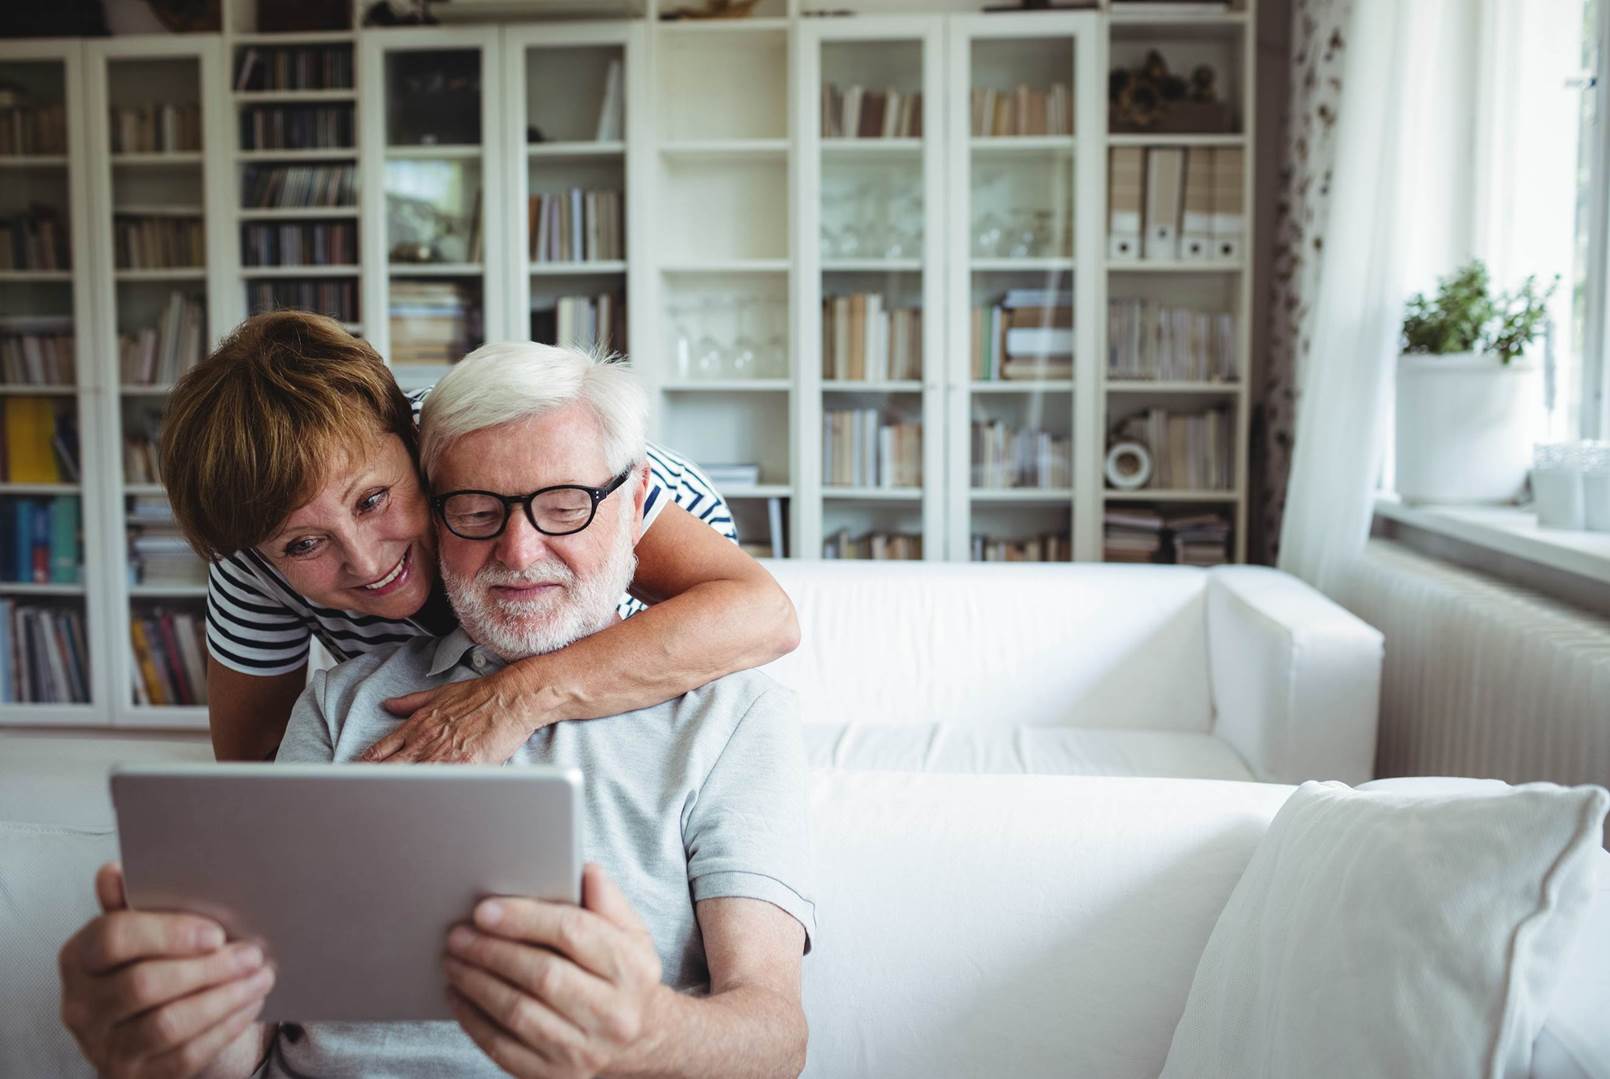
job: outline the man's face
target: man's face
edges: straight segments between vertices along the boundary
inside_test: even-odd
[[[607,625],[636,568],[633,550],[640,531],[646,466],[600,503],[592,523],[579,533],[553,537],[537,532],[520,507],[512,507],[503,533],[490,541],[463,539],[436,522],[443,581],[455,612],[471,638],[509,660],[556,650]],[[452,443],[440,457],[430,480],[433,495],[472,489],[513,496],[564,483],[604,488],[613,478],[605,459],[597,423],[587,406],[577,403],[546,414],[477,431]]]

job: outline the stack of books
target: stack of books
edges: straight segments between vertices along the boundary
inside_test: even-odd
[[[243,50],[238,63],[234,87],[236,91],[309,90],[351,89],[354,85],[353,59],[351,45],[250,48]]]
[[[921,423],[898,418],[887,418],[877,408],[843,410],[825,410],[823,416],[823,476],[826,484],[836,486],[895,488],[920,486],[922,482],[921,454]]]
[[[176,291],[171,293],[158,325],[119,335],[119,365],[123,385],[172,385],[180,375],[197,365],[203,357],[205,326],[203,300]]]
[[[974,381],[1065,381],[1073,379],[1073,327],[1071,290],[1022,288],[1009,290],[995,304],[973,308],[971,315],[971,370]]]
[[[1227,516],[1220,513],[1209,512],[1171,517],[1166,521],[1175,563],[1197,566],[1212,566],[1230,561],[1230,542],[1231,523]]]
[[[697,466],[707,479],[719,489],[756,486],[760,481],[761,471],[759,464],[754,462],[709,464],[702,462]]]
[[[355,265],[358,261],[356,224],[351,222],[305,222],[290,224],[271,224],[249,223],[242,227],[242,259],[245,266]]]
[[[204,622],[200,616],[186,611],[173,612],[157,608],[131,620],[131,639],[134,662],[132,689],[135,703],[140,705],[181,706],[204,705],[206,701]]]
[[[1021,83],[1015,89],[973,88],[971,95],[971,135],[978,137],[1068,135],[1073,134],[1072,95],[1068,84],[1056,83],[1047,88],[1032,88]]]
[[[1232,314],[1200,311],[1139,299],[1122,299],[1109,301],[1108,344],[1108,377],[1117,380],[1207,381],[1232,382],[1237,378],[1235,320]]]
[[[11,599],[0,599],[0,701],[11,703],[88,703],[88,652],[81,612],[70,608],[20,605]]]
[[[923,547],[921,534],[871,532],[853,537],[848,529],[842,528],[824,537],[823,558],[841,560],[921,560]]]
[[[195,104],[162,104],[111,109],[110,125],[113,153],[162,153],[196,151],[201,150],[201,108]]]
[[[478,338],[479,309],[466,286],[458,282],[394,279],[390,286],[391,358],[392,364],[451,364],[462,358]]]
[[[47,155],[63,155],[67,153],[67,131],[65,105],[58,103],[43,105],[16,105],[0,109],[0,156]]]
[[[922,379],[922,310],[920,306],[889,309],[881,295],[873,293],[831,297],[822,302],[823,379],[831,381],[863,381],[918,380]]]
[[[0,499],[0,581],[45,584],[75,584],[81,580],[82,549],[79,499],[75,496],[64,495],[46,499],[16,498]]]
[[[7,396],[0,400],[0,481],[21,484],[77,483],[80,476],[79,445],[77,415],[70,400],[20,396]]]
[[[117,211],[113,221],[115,266],[120,269],[197,268],[206,265],[205,236],[203,222],[194,216]]]
[[[75,340],[71,318],[52,316],[20,316],[0,319],[0,382],[13,385],[70,386],[75,383]]]
[[[975,489],[1006,489],[1017,488],[1066,489],[1072,486],[1072,438],[1036,429],[1016,428],[998,418],[972,423],[971,484]]]
[[[854,84],[846,87],[823,83],[821,104],[821,138],[920,138],[923,134],[922,92],[903,92],[895,89],[871,90]]]
[[[130,582],[138,584],[201,585],[207,582],[208,565],[195,554],[179,530],[166,496],[142,496],[129,497],[127,514]]]
[[[0,270],[27,270],[60,271],[69,269],[68,232],[59,212],[55,207],[36,204],[27,209],[0,216]]]
[[[349,149],[354,147],[353,109],[351,105],[318,106],[302,105],[283,105],[242,109],[240,120],[241,150],[296,149]]]
[[[627,349],[626,336],[626,307],[624,297],[613,293],[601,293],[595,296],[533,297],[531,313],[531,339],[537,342],[624,353]]]
[[[267,167],[252,165],[245,167],[242,178],[242,207],[248,209],[330,207],[354,207],[357,201],[356,165],[282,166]]]
[[[1172,414],[1162,408],[1153,408],[1123,420],[1115,429],[1116,439],[1138,441],[1149,449],[1154,464],[1146,488],[1196,490],[1230,490],[1234,485],[1234,430],[1229,409],[1223,405],[1192,414]]]
[[[1003,539],[975,533],[971,538],[971,560],[977,562],[1067,562],[1072,560],[1072,542],[1069,533],[1048,533],[1025,539]]]
[[[1161,514],[1149,509],[1109,507],[1104,514],[1103,559],[1108,562],[1150,563],[1158,561],[1163,548],[1164,521]]]
[[[610,261],[624,259],[624,226],[622,193],[614,190],[587,190],[573,188],[566,192],[531,195],[528,200],[529,256],[532,263]]]
[[[344,323],[356,323],[358,307],[356,281],[349,279],[311,279],[307,280],[255,280],[246,285],[247,306],[251,314],[285,308],[317,312]]]

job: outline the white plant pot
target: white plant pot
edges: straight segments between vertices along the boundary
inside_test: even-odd
[[[1518,499],[1527,477],[1541,409],[1541,387],[1537,366],[1517,360],[1506,366],[1495,355],[1467,353],[1443,355],[1406,354],[1399,357],[1396,386],[1396,491],[1404,501],[1427,503],[1508,503]]]

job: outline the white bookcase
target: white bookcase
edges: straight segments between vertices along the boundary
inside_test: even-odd
[[[127,480],[125,438],[148,432],[166,400],[167,386],[124,383],[117,338],[151,323],[175,289],[201,302],[208,348],[265,299],[263,287],[342,287],[356,302],[333,311],[391,361],[405,387],[432,383],[464,347],[555,330],[561,302],[594,328],[582,343],[627,350],[652,392],[654,438],[702,464],[754,464],[756,482],[723,486],[743,537],[769,550],[775,520],[786,555],[811,558],[872,533],[928,560],[969,560],[978,536],[1006,542],[1065,535],[1064,558],[1100,560],[1106,509],[1218,510],[1232,517],[1234,558],[1246,553],[1255,0],[1197,16],[1096,11],[983,15],[963,0],[848,0],[852,17],[806,17],[802,0],[765,0],[753,19],[715,22],[659,22],[654,3],[641,19],[270,32],[257,22],[255,0],[225,0],[221,34],[0,43],[0,76],[66,109],[66,152],[0,156],[0,211],[48,204],[69,224],[69,269],[0,271],[0,318],[67,316],[75,321],[76,380],[71,386],[0,385],[0,398],[50,396],[78,417],[83,481],[43,490],[0,482],[0,499],[65,495],[79,499],[84,563],[76,583],[0,583],[0,598],[81,613],[86,625],[89,701],[63,705],[5,704],[2,723],[203,727],[205,710],[134,705],[131,623],[154,608],[200,614],[203,588],[131,579],[128,528],[132,500],[161,492]],[[1231,257],[1119,260],[1108,255],[1109,154],[1130,149],[1241,150],[1242,242]],[[1151,407],[1187,412],[1227,409],[1234,480],[1226,489],[1110,491],[1101,471],[1110,430]],[[1108,302],[1141,299],[1235,317],[1233,379],[1185,382],[1111,378]],[[1207,63],[1238,119],[1227,134],[1127,134],[1108,130],[1107,72],[1138,62],[1153,48],[1180,74]],[[975,377],[971,312],[1013,289],[1053,290],[1072,311],[1072,363],[1038,378]],[[904,475],[835,478],[826,459],[828,414],[856,410],[921,428]],[[993,484],[975,468],[973,423],[1044,432],[1069,467],[1030,486]],[[134,269],[117,266],[113,230],[129,213],[199,221],[205,265]],[[205,150],[112,154],[111,108],[182,103],[198,108]],[[530,200],[575,191],[617,197],[607,244],[581,253],[547,250]],[[973,90],[1050,89],[1070,88],[1066,125],[1010,135],[974,134]],[[247,180],[277,167],[353,167],[352,196],[330,204],[252,205]],[[350,111],[351,144],[248,143],[247,129],[258,109]],[[351,85],[241,81],[242,65],[294,49],[330,50],[349,60]],[[357,230],[355,262],[262,257],[260,228],[299,230],[334,224]],[[859,305],[876,320],[895,314],[906,353],[851,374],[837,318]],[[899,97],[891,119],[845,128],[849,88]]]

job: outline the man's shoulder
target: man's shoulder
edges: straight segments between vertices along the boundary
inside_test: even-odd
[[[745,670],[724,676],[688,692],[674,702],[673,707],[679,721],[712,725],[730,731],[745,720],[798,723],[798,702],[796,693],[759,670]]]
[[[353,688],[373,677],[399,675],[415,670],[422,674],[429,666],[440,638],[429,636],[419,636],[394,644],[387,645],[357,655],[336,665],[324,673],[328,690],[337,691]]]

